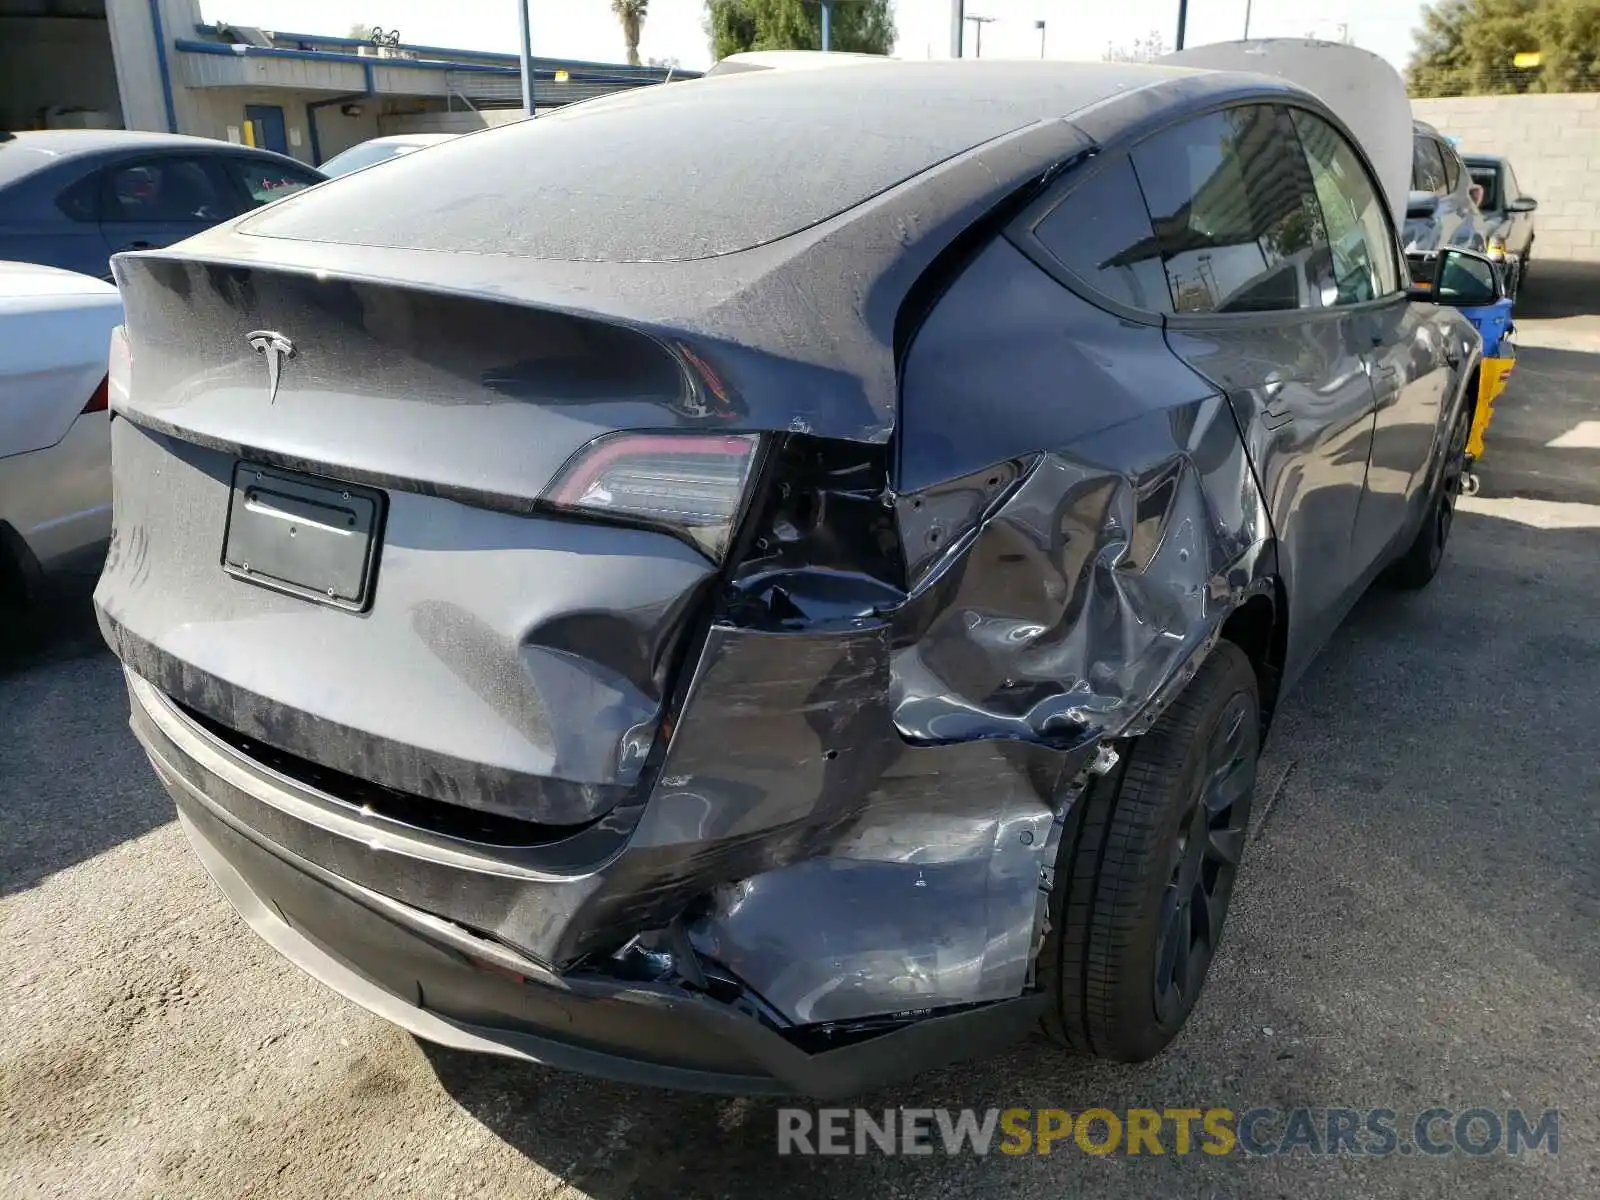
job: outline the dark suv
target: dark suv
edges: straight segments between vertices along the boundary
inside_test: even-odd
[[[1472,195],[1472,178],[1455,147],[1431,125],[1414,121],[1413,167],[1402,240],[1413,278],[1422,283],[1432,278],[1435,258],[1441,248],[1455,246],[1482,252],[1486,246],[1486,226]]]
[[[1527,274],[1535,238],[1534,214],[1538,202],[1523,193],[1510,163],[1503,157],[1471,154],[1465,161],[1473,185],[1477,190],[1477,202],[1485,229],[1486,251],[1490,258],[1501,263],[1508,292],[1515,296]]]

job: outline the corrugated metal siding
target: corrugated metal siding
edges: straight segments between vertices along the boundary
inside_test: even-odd
[[[364,71],[358,64],[330,62],[324,63],[301,59],[280,59],[177,52],[177,82],[189,88],[243,87],[289,88],[340,93],[359,92],[365,89]],[[431,76],[434,72],[412,72]]]
[[[447,71],[389,67],[374,65],[374,78],[376,89],[381,95],[445,96],[446,92]],[[351,67],[359,73],[361,68]]]

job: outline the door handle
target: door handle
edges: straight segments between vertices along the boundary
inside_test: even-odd
[[[147,241],[134,241],[120,248],[116,253],[147,250],[154,248],[153,244]]]

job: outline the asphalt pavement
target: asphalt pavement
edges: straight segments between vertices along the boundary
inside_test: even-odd
[[[1521,357],[1490,435],[1479,495],[1464,501],[1441,576],[1421,595],[1370,594],[1281,711],[1263,765],[1263,793],[1225,944],[1189,1029],[1158,1061],[1130,1068],[1072,1060],[1041,1041],[861,1100],[867,1108],[1348,1108],[1561,1110],[1557,1154],[1088,1156],[1065,1142],[1050,1156],[777,1158],[775,1104],[634,1089],[423,1046],[330,993],[269,952],[232,914],[191,854],[125,723],[126,697],[80,588],[0,634],[0,981],[0,1193],[7,1197],[474,1196],[935,1198],[1097,1194],[1106,1197],[1592,1197],[1600,1194],[1600,623],[1600,448],[1585,448],[1584,421],[1600,422],[1600,275],[1540,263],[1522,300]]]

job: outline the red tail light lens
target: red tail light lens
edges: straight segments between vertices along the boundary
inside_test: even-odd
[[[621,433],[602,436],[585,446],[564,468],[545,493],[544,500],[557,507],[665,526],[689,537],[716,561],[723,557],[742,505],[759,443],[759,435],[640,434]]]
[[[83,414],[88,414],[107,411],[108,405],[108,378],[103,378],[92,394],[82,411]]]
[[[125,326],[119,325],[113,328],[110,338],[108,357],[108,374],[106,384],[102,386],[107,392],[110,403],[114,405],[125,402],[129,394],[129,384],[131,369],[131,347]]]

